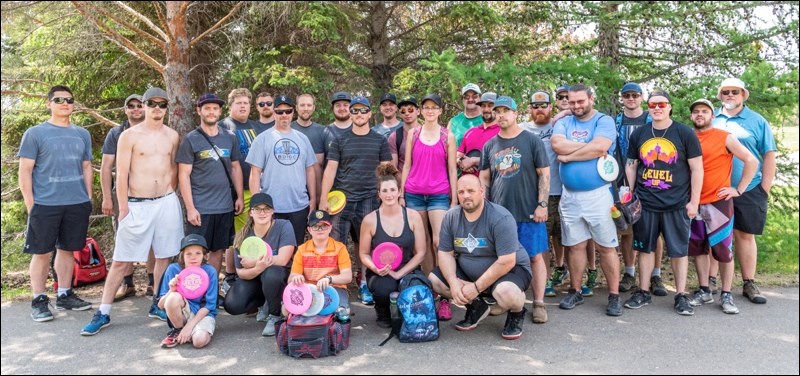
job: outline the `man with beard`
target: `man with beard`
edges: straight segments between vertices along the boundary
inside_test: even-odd
[[[530,285],[532,274],[529,257],[517,238],[517,227],[513,216],[506,208],[485,200],[485,190],[479,179],[473,175],[467,174],[458,179],[457,190],[459,205],[447,211],[442,224],[438,254],[438,265],[429,275],[433,289],[444,297],[453,300],[456,305],[466,305],[466,314],[463,320],[454,325],[458,331],[471,331],[490,314],[490,308],[481,294],[490,295],[500,311],[509,311],[501,335],[505,339],[512,340],[521,338],[525,313],[525,292]]]
[[[710,258],[709,251],[719,263],[722,282],[721,305],[723,312],[729,314],[737,314],[739,310],[734,303],[731,291],[734,269],[732,246],[733,238],[733,231],[730,225],[734,218],[734,203],[731,198],[740,197],[754,176],[758,167],[757,159],[731,134],[711,126],[714,109],[712,103],[705,99],[700,99],[690,104],[691,118],[702,149],[704,176],[697,218],[692,218],[689,248],[689,256],[694,256],[700,288],[694,292],[691,305],[696,306],[714,302],[708,279]],[[736,187],[731,187],[730,178],[734,156],[744,162],[742,178]]]
[[[372,129],[383,136],[388,138],[389,135],[401,126],[400,121],[397,117],[398,105],[396,96],[391,93],[386,93],[381,97],[380,106],[380,111],[383,117],[383,121],[375,125]]]
[[[176,158],[178,165],[178,178],[181,195],[185,205],[187,222],[186,233],[202,235],[205,240],[209,251],[207,262],[219,272],[224,251],[231,246],[234,234],[234,215],[243,211],[243,200],[242,196],[243,178],[239,160],[240,156],[239,145],[232,132],[218,126],[222,106],[226,103],[214,94],[208,93],[197,99],[197,112],[201,120],[200,127],[186,134],[181,143]],[[231,180],[238,197],[233,201],[230,188]]]
[[[733,134],[758,160],[759,165],[754,177],[740,197],[734,198],[734,239],[736,246],[736,252],[744,282],[743,293],[752,303],[765,304],[767,300],[761,293],[755,281],[757,258],[757,246],[754,235],[762,235],[766,220],[768,204],[768,196],[776,174],[776,162],[775,158],[776,144],[769,123],[759,114],[753,111],[743,103],[749,98],[749,92],[745,87],[745,83],[738,78],[729,78],[722,81],[718,90],[717,98],[722,101],[723,106],[716,113],[712,125]],[[744,164],[739,158],[734,158],[731,183],[737,187],[743,176]]]
[[[481,90],[477,84],[469,83],[461,89],[461,91],[464,107],[464,111],[459,113],[450,120],[447,127],[453,132],[456,138],[457,147],[461,145],[464,134],[470,129],[483,123],[483,119],[481,109],[476,102],[480,101]]]
[[[334,93],[331,99],[332,110],[334,117],[334,122],[325,127],[325,164],[327,164],[327,156],[334,140],[352,129],[352,124],[350,110],[351,94],[343,91]]]
[[[257,95],[256,99],[257,111],[259,114],[259,122],[264,130],[272,128],[275,124],[274,108],[273,104],[274,102],[272,94],[267,92],[262,92]]]
[[[483,124],[471,128],[467,131],[458,147],[457,160],[457,165],[462,173],[470,173],[479,177],[481,156],[481,152],[486,142],[500,132],[500,126],[495,122],[494,103],[497,98],[497,94],[493,92],[482,93],[481,100],[477,103],[480,107],[482,114]]]
[[[303,133],[309,140],[312,146],[317,162],[313,167],[316,180],[316,187],[315,192],[319,193],[321,189],[322,167],[324,163],[325,149],[325,127],[311,120],[315,110],[315,98],[310,94],[302,94],[297,97],[297,120],[291,123],[291,128]],[[316,201],[314,202],[319,202],[319,196],[310,198]]]
[[[398,102],[400,115],[404,125],[391,133],[388,138],[388,142],[392,156],[392,164],[401,172],[405,162],[405,155],[406,149],[404,141],[412,130],[420,125],[418,121],[420,113],[415,97],[409,97]]]
[[[370,102],[364,97],[359,96],[351,99],[349,112],[352,117],[352,126],[338,137],[333,139],[328,151],[327,162],[323,176],[319,210],[329,211],[328,195],[331,190],[340,190],[346,195],[346,204],[340,213],[332,216],[332,238],[347,245],[348,233],[356,245],[354,249],[358,250],[358,244],[362,221],[365,216],[379,207],[376,184],[367,183],[375,180],[375,171],[379,164],[390,163],[392,159],[387,139],[370,129],[369,122],[371,115]],[[359,289],[363,305],[374,305],[371,292],[367,289],[365,278],[361,279]],[[365,276],[365,271],[361,270],[361,275]],[[343,101],[337,100],[337,105]],[[358,260],[357,256],[353,259]]]

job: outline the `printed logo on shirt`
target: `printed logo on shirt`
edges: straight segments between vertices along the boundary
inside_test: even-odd
[[[275,157],[278,162],[284,165],[292,165],[298,161],[300,157],[300,149],[298,145],[292,140],[284,138],[275,143],[273,153]]]
[[[208,149],[200,151],[196,154],[198,159],[208,159],[219,160],[219,156],[226,157],[230,157],[231,153],[229,149],[222,149],[215,145],[216,152],[212,149]]]
[[[465,238],[460,238],[456,237],[454,240],[454,247],[466,248],[467,252],[471,254],[476,248],[481,247],[487,247],[489,243],[486,238],[475,238],[471,233]]]
[[[677,150],[672,142],[667,139],[659,137],[648,139],[641,147],[639,156],[645,167],[642,172],[641,176],[644,186],[662,190],[666,190],[672,188],[673,175],[671,171],[659,169],[655,169],[657,161],[671,165],[677,164],[678,156]]]
[[[734,120],[722,118],[715,118],[712,122],[712,127],[720,129],[732,134],[738,139],[745,139],[753,136],[746,128],[745,128]]]
[[[498,152],[493,155],[493,162],[494,168],[498,175],[503,178],[510,178],[519,173],[521,165],[521,155],[516,147],[511,146]]]
[[[570,139],[571,141],[587,143],[589,141],[588,138],[590,135],[590,131],[588,130],[573,130],[570,134]]]

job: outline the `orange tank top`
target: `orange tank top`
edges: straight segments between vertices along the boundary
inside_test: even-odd
[[[713,128],[706,131],[696,133],[699,139],[702,150],[704,173],[703,185],[700,200],[700,204],[706,204],[720,200],[717,194],[720,189],[730,186],[730,178],[732,170],[732,164],[733,154],[726,148],[726,141],[729,133],[719,129]]]

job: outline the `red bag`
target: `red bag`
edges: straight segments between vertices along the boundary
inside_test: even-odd
[[[92,237],[87,237],[84,249],[73,252],[74,259],[75,263],[74,268],[72,286],[77,287],[104,281],[107,275],[107,267],[106,260],[97,242]],[[54,285],[53,283],[54,290],[58,288],[58,280],[55,272],[53,269]],[[51,267],[54,262],[55,256],[51,260]]]

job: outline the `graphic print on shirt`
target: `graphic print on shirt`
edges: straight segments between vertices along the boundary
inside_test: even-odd
[[[202,150],[197,153],[197,159],[206,159],[210,158],[214,160],[219,160],[219,156],[226,157],[230,157],[231,153],[230,149],[222,149],[215,145],[214,148],[216,152],[211,149]]]
[[[487,238],[475,238],[470,232],[466,238],[462,238],[456,237],[454,240],[454,247],[461,247],[466,249],[469,254],[473,253],[473,251],[479,247],[487,247],[489,243]]]
[[[512,146],[508,148],[501,150],[493,155],[493,165],[499,177],[506,178],[510,178],[518,174],[520,170],[522,157],[518,148]]]
[[[675,165],[678,160],[677,150],[674,144],[666,138],[656,137],[647,141],[641,146],[639,155],[645,167],[642,171],[642,178],[644,186],[664,190],[669,190],[672,186],[673,177],[671,171],[656,168],[656,162],[666,163],[668,165]]]
[[[273,153],[275,157],[278,162],[284,165],[292,165],[298,161],[300,157],[300,149],[298,145],[292,140],[284,138],[275,143]]]

